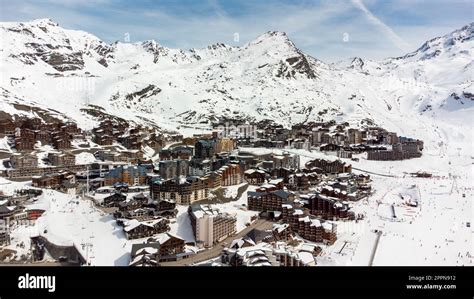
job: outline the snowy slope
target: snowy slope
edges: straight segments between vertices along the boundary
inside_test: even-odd
[[[15,115],[16,109],[10,104],[13,100],[48,109],[53,108],[58,112],[77,121],[86,130],[95,124],[79,110],[87,104],[93,104],[104,108],[108,113],[136,121],[149,120],[166,129],[191,128],[198,131],[208,129],[211,122],[222,116],[255,120],[270,119],[286,125],[312,120],[337,118],[358,125],[364,119],[369,119],[391,130],[425,139],[429,145],[459,124],[470,127],[474,89],[472,84],[473,52],[473,24],[427,42],[414,52],[398,58],[391,58],[378,62],[355,58],[329,65],[301,52],[284,32],[267,32],[241,47],[216,44],[203,49],[180,50],[167,48],[152,40],[139,43],[116,43],[109,45],[87,32],[64,29],[50,20],[43,19],[24,23],[0,23],[2,75],[0,103],[3,111]],[[420,128],[431,128],[420,133]]]

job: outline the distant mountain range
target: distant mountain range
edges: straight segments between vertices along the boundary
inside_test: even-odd
[[[211,45],[206,48],[185,50],[167,48],[152,40],[136,43],[117,42],[109,44],[86,32],[65,29],[47,18],[28,22],[16,22],[0,23],[2,46],[0,52],[2,78],[0,104],[0,117],[46,113],[59,118],[70,118],[86,129],[96,124],[94,117],[80,110],[88,106],[135,122],[151,124],[164,129],[198,130],[209,128],[212,123],[225,118],[238,118],[254,121],[269,119],[285,125],[320,119],[341,119],[356,125],[372,122],[403,133],[414,134],[413,128],[440,121],[453,126],[460,118],[470,123],[474,104],[473,71],[473,22],[460,29],[426,42],[417,50],[404,56],[377,61],[367,60],[357,57],[330,64],[325,63],[300,51],[284,32],[267,32],[241,47],[218,44]]]

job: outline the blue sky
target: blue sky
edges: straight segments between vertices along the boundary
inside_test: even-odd
[[[296,45],[306,53],[327,62],[331,62],[354,56],[372,59],[380,59],[391,56],[399,56],[416,49],[425,41],[433,37],[448,33],[474,20],[473,0],[326,0],[317,1],[289,0],[262,1],[254,0],[210,0],[206,1],[178,0],[164,0],[160,1],[144,0],[129,1],[121,0],[19,0],[13,1],[1,0],[0,21],[25,21],[41,18],[50,18],[65,28],[85,30],[108,42],[124,39],[124,35],[128,33],[132,42],[154,39],[166,46],[187,49],[195,47],[204,47],[212,43],[221,42],[233,45],[241,45],[270,30],[284,31]],[[239,33],[239,41],[234,41],[234,33]]]

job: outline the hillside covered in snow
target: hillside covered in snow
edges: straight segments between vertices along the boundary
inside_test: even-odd
[[[65,29],[47,18],[23,23],[0,23],[1,41],[0,59],[2,72],[0,105],[1,117],[13,117],[17,115],[46,114],[61,118],[70,118],[87,130],[94,125],[94,117],[80,111],[88,105],[97,105],[110,114],[172,130],[189,127],[195,130],[207,129],[222,117],[255,121],[269,119],[286,126],[311,120],[328,119],[346,120],[355,125],[370,122],[406,135],[415,136],[429,141],[444,140],[457,127],[453,142],[460,142],[469,136],[463,135],[472,124],[470,116],[473,112],[474,92],[472,76],[474,51],[473,31],[474,22],[455,31],[428,41],[415,51],[406,55],[377,62],[356,57],[331,64],[327,64],[300,51],[284,32],[267,32],[239,48],[217,43],[202,49],[179,50],[167,48],[153,40],[136,43],[115,42],[109,45],[87,32]]]

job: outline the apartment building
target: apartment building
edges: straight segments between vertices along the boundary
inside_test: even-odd
[[[289,223],[291,230],[299,235],[303,238],[313,242],[323,242],[329,244],[333,244],[337,238],[337,228],[336,224],[321,220],[309,214],[308,210],[298,205],[290,204],[284,204],[282,207],[282,219],[284,223]]]
[[[188,209],[188,213],[190,218],[193,231],[197,244],[206,247],[211,247],[215,244],[236,233],[236,216],[221,212],[210,205],[191,205]]]
[[[159,173],[162,179],[170,179],[177,178],[181,176],[188,176],[189,174],[189,162],[190,161],[186,160],[176,159],[178,160],[168,160],[160,161],[159,164]]]
[[[147,171],[146,167],[142,165],[136,166],[119,166],[111,170],[106,174],[105,179],[105,185],[112,185],[116,183],[126,183],[130,186],[135,185],[141,185],[145,184]]]
[[[67,153],[62,153],[58,152],[60,153],[49,153],[48,155],[48,159],[53,166],[68,166],[75,165],[75,155],[71,153],[65,152]]]
[[[35,153],[30,154],[26,154],[14,153],[10,158],[10,163],[12,167],[13,168],[20,169],[29,168],[33,168],[38,166],[38,158]]]
[[[198,201],[208,199],[210,188],[208,182],[208,178],[190,177],[185,178],[162,180],[156,180],[152,182],[150,191],[151,193],[151,197],[155,200],[170,200],[182,205],[188,205]]]
[[[282,205],[285,203],[294,201],[295,196],[293,193],[287,192],[283,190],[275,190],[277,191],[265,192],[255,192],[249,191],[247,196],[248,206],[248,210],[259,211],[282,211]]]
[[[223,186],[227,186],[236,185],[242,183],[243,179],[242,170],[239,164],[227,164],[229,165],[222,166],[217,172],[221,177],[221,185]]]
[[[316,168],[325,173],[348,173],[352,172],[352,166],[340,160],[336,160],[332,161],[321,159],[316,159],[306,163],[305,166],[307,169],[311,169]]]

